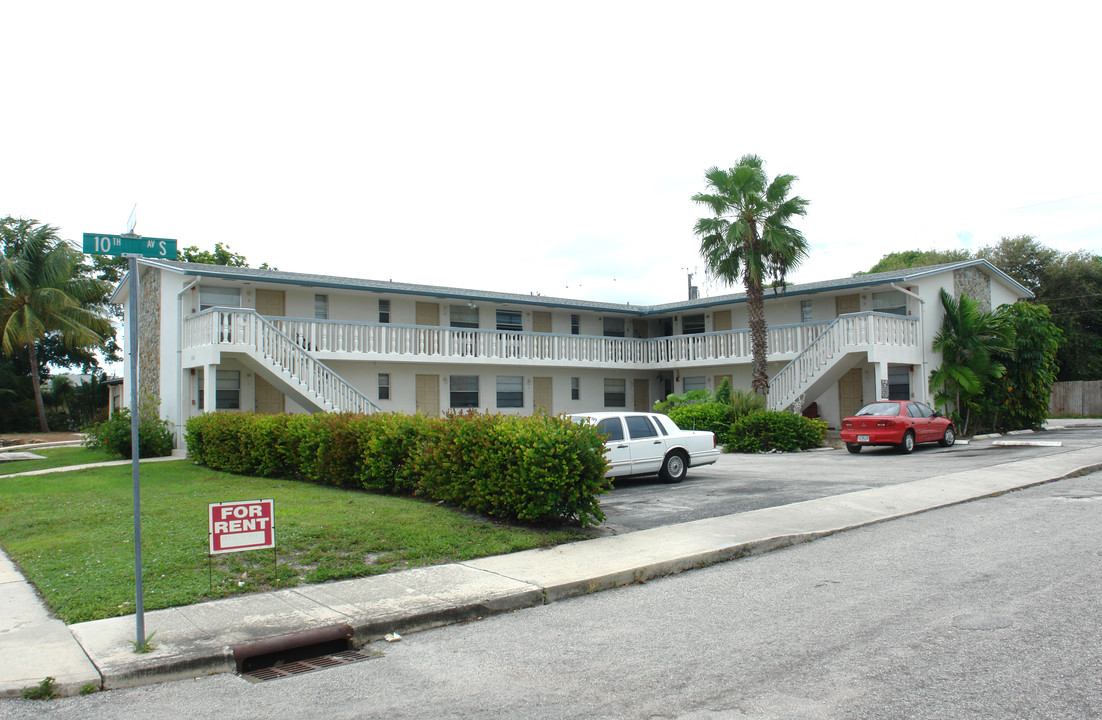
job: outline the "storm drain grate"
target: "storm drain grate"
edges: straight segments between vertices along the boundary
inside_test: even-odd
[[[363,661],[382,656],[382,652],[369,653],[356,650],[349,650],[328,654],[313,658],[301,659],[276,664],[272,666],[259,668],[241,673],[241,677],[251,682],[261,682],[299,675]]]

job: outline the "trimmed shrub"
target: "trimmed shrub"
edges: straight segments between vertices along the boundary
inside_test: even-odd
[[[595,524],[605,519],[596,497],[608,491],[604,442],[594,426],[547,415],[524,417],[470,413],[439,418],[393,414],[358,415],[340,414],[259,416],[248,413],[208,413],[188,420],[189,456],[208,467],[237,473],[297,478],[330,485],[418,495],[489,515],[528,522]]]
[[[87,436],[84,442],[85,446],[103,449],[115,455],[128,459],[132,459],[132,433],[129,409],[124,408],[117,411],[104,422],[87,426],[84,430]],[[170,423],[157,417],[156,406],[139,405],[138,441],[139,458],[161,457],[171,455],[173,447],[173,435]]]
[[[733,415],[734,419],[740,418],[755,412],[764,412],[766,409],[766,398],[754,392],[743,389],[732,391],[729,402]]]
[[[725,451],[744,453],[767,452],[773,450],[787,452],[809,449],[821,445],[827,429],[826,423],[820,420],[808,418],[793,413],[776,411],[763,411],[749,414],[734,422],[730,428]]]
[[[682,430],[710,430],[715,434],[717,443],[724,444],[735,416],[729,406],[715,402],[694,404],[683,404],[670,409],[667,414]]]

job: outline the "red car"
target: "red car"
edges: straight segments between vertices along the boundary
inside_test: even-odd
[[[850,453],[859,453],[864,445],[895,445],[903,454],[912,452],[916,444],[936,442],[945,447],[953,445],[955,441],[955,430],[951,421],[921,402],[911,401],[878,401],[866,405],[853,416],[845,418],[842,422],[841,437]]]

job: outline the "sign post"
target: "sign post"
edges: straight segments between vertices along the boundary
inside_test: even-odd
[[[129,368],[133,496],[134,512],[136,631],[136,649],[146,648],[144,626],[144,597],[142,575],[141,544],[138,391],[138,344],[137,337],[139,300],[138,257],[149,257],[175,259],[177,253],[175,240],[142,237],[130,233],[123,235],[100,235],[85,233],[83,237],[83,251],[88,254],[122,255],[128,259],[129,291],[128,310],[129,314],[127,331]]]

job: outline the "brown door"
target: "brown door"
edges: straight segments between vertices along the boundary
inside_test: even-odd
[[[534,407],[537,411],[541,410],[549,415],[553,413],[552,404],[552,377],[533,377],[533,399]]]
[[[840,418],[852,416],[864,406],[863,395],[863,378],[861,368],[854,368],[839,379],[838,384]]]
[[[550,312],[542,311],[533,311],[532,317],[533,319],[533,332],[542,333],[552,333],[552,318]]]
[[[255,375],[255,412],[258,414],[278,414],[284,412],[284,394],[276,388],[264,380],[259,375]]]
[[[733,379],[731,375],[714,375],[714,388],[718,389],[724,379],[726,379],[733,390]]]
[[[263,316],[278,316],[280,317],[285,315],[285,291],[257,289],[256,294],[256,309],[257,313]]]
[[[732,329],[731,310],[724,310],[722,311],[716,311],[713,315],[713,331],[718,332],[729,331]]]
[[[634,410],[638,412],[648,412],[652,410],[649,388],[649,380],[645,378],[643,379],[635,379],[633,382]]]
[[[857,293],[852,295],[836,296],[836,316],[860,311],[860,297]]]
[[[430,417],[437,417],[440,413],[440,401],[439,397],[440,383],[438,375],[422,375],[418,374],[415,381],[416,411]]]
[[[439,303],[416,302],[415,312],[416,314],[415,324],[426,326],[440,326],[440,318]]]

